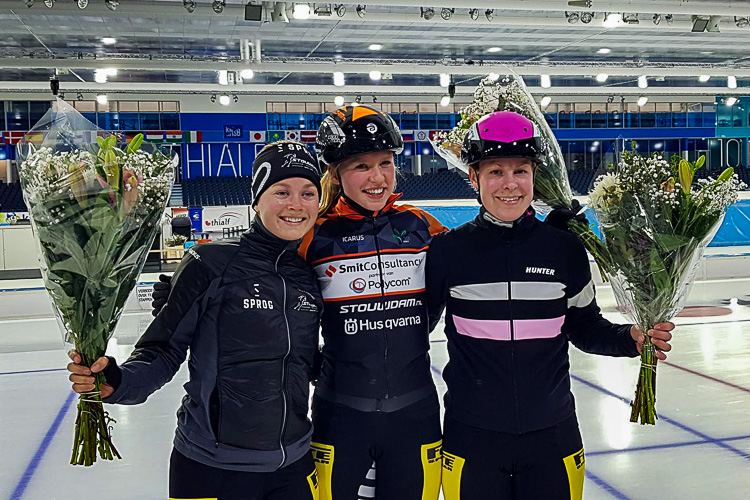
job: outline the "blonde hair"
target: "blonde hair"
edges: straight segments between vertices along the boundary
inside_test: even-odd
[[[334,208],[343,192],[340,183],[339,170],[340,162],[329,166],[321,180],[321,193],[319,211],[319,215],[321,216],[328,213]],[[338,184],[333,182],[334,178],[339,180]]]

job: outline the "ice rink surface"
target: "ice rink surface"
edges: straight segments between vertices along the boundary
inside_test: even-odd
[[[612,499],[746,499],[750,490],[750,305],[748,281],[729,280],[711,289],[720,291],[701,303],[705,308],[691,308],[674,321],[678,324],[669,361],[659,364],[657,403],[660,419],[655,427],[629,423],[629,402],[633,395],[639,366],[638,360],[609,358],[583,354],[571,346],[572,383],[587,456],[587,477],[584,496],[587,500]],[[167,467],[177,410],[187,375],[185,364],[174,380],[140,406],[110,406],[109,411],[115,419],[114,441],[124,459],[87,468],[69,466],[76,402],[64,369],[67,359],[55,321],[49,316],[0,320],[0,499],[75,500],[91,498],[154,500],[167,498]],[[152,317],[146,312],[123,315],[109,352],[121,361],[127,358],[137,337],[146,329]],[[431,353],[435,380],[441,392],[445,390],[440,374],[448,359],[442,325],[431,336]],[[610,307],[604,314],[615,323],[625,320]],[[1,281],[0,288],[10,285]]]

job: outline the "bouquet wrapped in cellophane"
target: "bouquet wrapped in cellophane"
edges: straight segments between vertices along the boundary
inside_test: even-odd
[[[703,166],[705,159],[702,155],[694,164],[674,156],[671,164],[658,155],[644,157],[634,152],[624,152],[615,172],[598,178],[590,195],[590,204],[597,216],[602,237],[586,248],[606,264],[610,282],[619,307],[644,333],[656,324],[670,320],[681,310],[688,295],[705,249],[721,225],[726,209],[737,199],[738,191],[744,186],[729,167],[716,179],[700,179],[694,184],[695,172]],[[631,421],[654,425],[656,420],[656,348],[647,335],[641,357],[641,367],[635,398],[632,404]]]
[[[19,174],[38,249],[43,278],[65,341],[80,353],[84,365],[89,366],[104,354],[127,299],[136,283],[159,226],[171,189],[177,158],[143,142],[143,135],[138,135],[127,144],[118,145],[116,136],[104,134],[69,105],[59,99],[18,146],[19,157],[23,160]],[[99,458],[111,460],[120,456],[113,444],[110,433],[112,420],[103,408],[100,389],[104,378],[98,374],[94,392],[80,395],[71,464],[90,466]]]
[[[513,111],[526,117],[536,125],[541,135],[543,150],[543,158],[536,165],[534,184],[534,208],[540,214],[547,215],[551,209],[570,208],[573,199],[564,158],[552,131],[521,77],[517,75],[506,75],[495,80],[489,77],[482,79],[474,93],[473,102],[459,111],[461,119],[451,131],[438,133],[431,142],[434,149],[453,167],[468,172],[468,166],[462,162],[460,152],[464,138],[473,124],[485,115],[498,111]],[[588,247],[597,245],[598,240],[588,224],[571,219],[568,226]],[[594,256],[602,275],[606,275],[606,264],[597,257],[598,251]]]

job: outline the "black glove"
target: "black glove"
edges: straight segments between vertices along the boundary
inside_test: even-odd
[[[154,289],[152,295],[152,315],[156,317],[166,303],[170,292],[172,277],[160,273],[159,281],[154,284]]]
[[[589,225],[589,221],[586,217],[584,212],[579,213],[582,207],[578,201],[574,199],[570,208],[558,208],[551,211],[548,215],[545,220],[546,223],[557,229],[565,231],[570,231],[569,226],[569,222],[573,220]]]

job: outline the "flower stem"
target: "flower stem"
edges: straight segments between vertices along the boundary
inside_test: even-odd
[[[655,422],[658,417],[655,410],[656,394],[656,369],[657,365],[656,348],[647,334],[646,339],[642,349],[641,360],[641,366],[635,398],[631,405],[632,410],[630,419],[631,423],[640,421],[641,425],[655,425]]]

